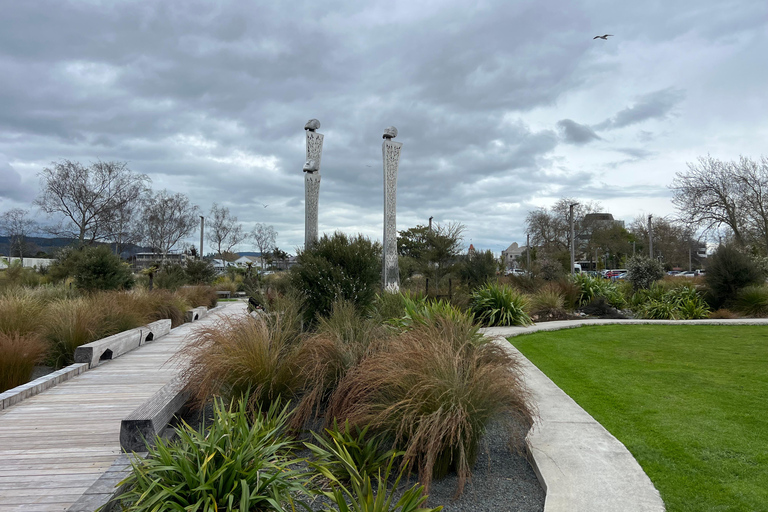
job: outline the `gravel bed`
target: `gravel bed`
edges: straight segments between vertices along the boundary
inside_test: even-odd
[[[444,512],[540,512],[544,510],[545,494],[531,466],[525,456],[509,450],[507,446],[504,428],[492,421],[480,442],[478,458],[472,472],[472,479],[466,483],[462,496],[454,500],[458,478],[454,472],[439,480],[433,480],[430,490],[428,501],[423,506],[435,507],[442,504]],[[314,511],[320,511],[326,508],[336,509],[332,503],[323,497],[318,497],[309,504]],[[185,420],[198,427],[203,414],[188,413]],[[413,476],[409,481],[401,481],[400,488],[409,488],[417,482]],[[309,449],[296,454],[300,457],[310,457]],[[206,414],[210,417],[212,412],[209,407]],[[306,462],[298,464],[306,468]]]

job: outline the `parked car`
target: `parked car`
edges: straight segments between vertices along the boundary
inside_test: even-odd
[[[696,271],[685,271],[677,274],[673,277],[695,278],[698,275]]]
[[[605,278],[613,280],[614,278],[620,274],[625,273],[628,271],[625,269],[614,269],[606,272],[604,275]]]

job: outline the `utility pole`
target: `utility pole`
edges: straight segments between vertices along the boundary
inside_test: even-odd
[[[580,203],[574,203],[569,206],[570,220],[570,273],[573,274],[575,269],[575,239],[574,224],[574,207]]]
[[[632,246],[633,250],[632,254],[634,258],[635,255],[636,243],[635,241],[632,241]]]
[[[433,216],[430,216],[429,218],[429,222],[428,229],[431,233],[432,229]]]
[[[530,261],[530,237],[529,233],[527,233],[526,238],[526,271],[530,273],[531,262]]]
[[[649,256],[652,260],[654,258],[653,247],[653,240],[652,219],[652,215],[648,215],[648,223],[649,245]]]
[[[200,218],[201,221],[200,226],[200,244],[199,259],[202,259],[203,255],[203,251],[204,229],[204,216],[201,215]]]

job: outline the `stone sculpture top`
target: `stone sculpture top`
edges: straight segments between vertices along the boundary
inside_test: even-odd
[[[304,129],[313,132],[320,128],[320,124],[319,120],[315,119],[310,119],[305,125]]]
[[[313,159],[308,159],[305,163],[303,167],[303,171],[305,172],[312,173],[319,171],[319,166],[317,160]]]
[[[389,140],[393,139],[394,138],[398,135],[398,130],[393,126],[389,126],[391,127],[387,127],[384,131],[383,138]]]

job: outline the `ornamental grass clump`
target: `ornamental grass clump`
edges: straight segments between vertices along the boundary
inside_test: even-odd
[[[296,359],[302,379],[302,393],[293,416],[292,425],[298,429],[312,417],[319,417],[326,406],[329,397],[343,377],[368,354],[376,342],[380,342],[389,336],[389,331],[377,320],[360,316],[353,304],[345,301],[339,301],[333,304],[330,316],[318,318],[315,332],[298,345],[296,351]]]
[[[302,336],[299,326],[296,322],[298,315],[295,311],[276,311],[257,317],[225,317],[200,329],[196,337],[178,356],[190,361],[183,374],[187,387],[198,404],[203,405],[213,396],[232,398],[247,394],[254,402],[262,405],[281,400],[285,401],[293,399],[299,394],[303,380],[296,355]]]
[[[491,326],[531,325],[532,321],[526,312],[528,304],[526,297],[514,288],[494,283],[487,283],[472,294],[470,309],[475,317],[482,325]]]
[[[768,287],[763,286],[748,286],[740,290],[734,303],[734,309],[748,316],[755,317],[764,317],[768,316]]]
[[[117,498],[123,510],[134,512],[165,510],[196,510],[208,512],[261,511],[294,511],[299,506],[308,508],[301,498],[307,495],[308,476],[291,467],[298,461],[291,455],[294,445],[285,434],[288,415],[286,409],[274,403],[261,413],[251,414],[245,398],[227,407],[220,401],[214,402],[213,420],[208,429],[195,430],[185,424],[177,431],[178,439],[169,442],[159,436],[153,445],[147,445],[148,455],[145,459],[132,459],[132,473],[121,482],[128,490]]]
[[[431,323],[414,323],[411,328],[390,339],[375,352],[365,358],[341,381],[330,402],[326,418],[349,422],[353,426],[368,426],[373,433],[387,436],[394,440],[396,449],[404,450],[404,461],[418,470],[420,482],[428,488],[433,478],[439,478],[454,468],[458,475],[457,495],[461,493],[477,455],[478,442],[489,420],[496,417],[505,421],[512,445],[522,446],[526,435],[532,424],[532,407],[520,376],[518,361],[502,347],[482,337],[469,317],[461,321],[438,317]]]
[[[176,295],[182,298],[192,307],[204,306],[208,308],[213,308],[217,306],[218,302],[218,296],[217,291],[214,287],[198,285],[199,286],[183,286],[177,290]]]
[[[39,332],[43,312],[45,307],[45,303],[28,290],[23,288],[14,288],[5,291],[0,298],[0,332],[9,335],[15,334],[26,335]]]
[[[16,332],[10,333],[0,332],[0,393],[20,385],[24,384],[30,380],[35,365],[43,360],[48,346],[36,333],[20,334]]]
[[[540,319],[548,319],[555,320],[566,319],[569,317],[565,307],[565,297],[560,291],[559,287],[553,283],[549,283],[532,295],[529,301],[529,309],[532,315]]]
[[[661,285],[654,283],[647,289],[642,289],[635,293],[630,301],[635,313],[639,318],[656,319],[699,319],[709,317],[710,310],[704,299],[694,286],[685,284],[670,288],[666,285]]]
[[[94,301],[83,297],[75,299],[56,300],[48,305],[42,334],[49,344],[47,362],[56,369],[73,363],[75,349],[80,346],[94,341],[99,338],[100,329],[98,320],[100,311],[98,304]]]
[[[438,300],[433,300],[426,297],[419,297],[413,298],[404,294],[402,298],[404,313],[401,318],[393,318],[386,323],[400,330],[408,329],[417,324],[432,324],[441,319],[449,319],[462,322],[468,319],[471,321],[472,315],[456,307],[448,301]]]

